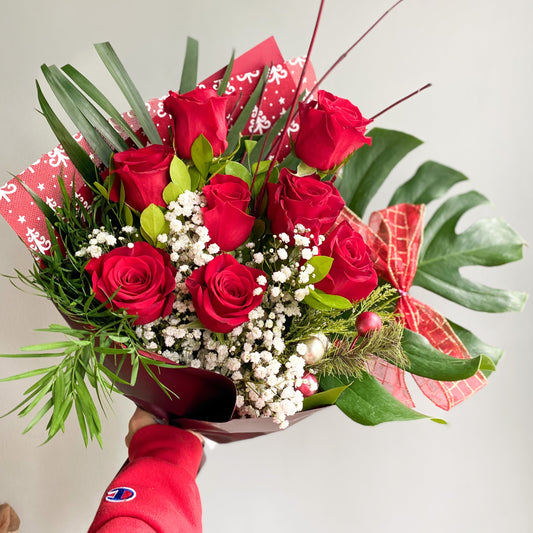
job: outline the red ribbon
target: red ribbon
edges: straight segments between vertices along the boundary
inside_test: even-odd
[[[445,318],[433,309],[408,294],[417,270],[418,254],[422,238],[424,205],[400,204],[372,213],[368,227],[353,213],[347,207],[342,211],[337,222],[345,220],[362,235],[371,250],[371,254],[377,274],[401,293],[395,310],[406,327],[426,337],[432,346],[452,357],[461,358],[470,358],[468,352]],[[415,381],[425,395],[440,408],[448,410],[476,392],[486,384],[486,379],[481,371],[466,380],[450,382],[438,381],[413,375]],[[369,364],[369,371],[399,400],[410,407],[415,406],[406,385],[404,371],[379,358],[374,358]]]

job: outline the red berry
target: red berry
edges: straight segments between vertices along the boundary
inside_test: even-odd
[[[371,312],[362,312],[357,318],[355,323],[357,331],[359,335],[366,335],[380,330],[382,326],[382,321],[378,314]]]
[[[318,381],[315,375],[311,373],[305,373],[302,379],[302,384],[295,389],[300,391],[304,397],[308,397],[314,395],[318,390]]]

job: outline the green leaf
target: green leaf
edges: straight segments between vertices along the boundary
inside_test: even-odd
[[[482,354],[490,358],[494,366],[496,365],[503,354],[503,350],[485,343],[477,337],[470,331],[450,321],[448,321],[454,331],[471,355]],[[485,376],[489,376],[492,372],[490,369],[482,369]]]
[[[345,385],[343,386],[337,387],[324,391],[314,394],[311,396],[304,398],[303,403],[303,409],[304,411],[328,405],[334,405],[342,392],[347,389],[349,385]]]
[[[186,165],[181,159],[176,156],[174,156],[171,162],[169,171],[172,182],[176,185],[181,192],[177,195],[181,194],[187,190],[191,190],[191,177],[189,173],[188,169]]]
[[[40,410],[27,427],[24,429],[22,433],[24,434],[30,431],[42,418],[53,406],[53,404],[52,399],[49,399]]]
[[[302,161],[301,160],[297,167],[297,170],[296,175],[299,176],[307,176],[316,174],[317,170],[316,168],[311,167]]]
[[[245,139],[244,141],[245,149],[249,157],[253,151],[257,144],[257,141],[253,140]]]
[[[353,307],[351,302],[347,299],[341,296],[327,294],[317,289],[311,289],[309,294],[304,298],[304,302],[311,307],[316,309],[323,310],[339,309],[341,310],[350,309]]]
[[[74,398],[75,409],[78,419],[80,430],[82,434],[83,440],[86,447],[88,444],[88,432],[84,414],[82,404],[79,398],[76,395]]]
[[[252,169],[252,174],[262,174],[267,173],[271,165],[271,161],[262,161],[254,163],[253,162]]]
[[[90,98],[111,118],[116,122],[119,127],[123,130],[138,148],[140,148],[144,146],[135,133],[124,119],[121,114],[111,103],[102,92],[97,89],[89,80],[72,66],[70,65],[66,65],[61,68],[86,94]]]
[[[62,203],[61,204],[65,212],[71,212],[71,196],[68,191],[63,177],[63,172],[61,171],[57,177],[57,180],[60,187],[62,199]],[[72,184],[71,193],[75,194],[75,183]]]
[[[46,373],[51,370],[56,368],[56,365],[48,367],[37,369],[18,374],[4,378],[0,378],[0,382],[5,382],[23,379]]]
[[[309,260],[307,261],[305,265],[310,264],[314,269],[313,273],[310,276],[310,282],[314,284],[319,282],[325,278],[328,274],[330,270],[333,263],[333,258],[326,256],[314,256]]]
[[[402,203],[419,204],[427,204],[436,199],[444,195],[451,187],[457,183],[468,179],[465,175],[455,170],[433,161],[427,161],[420,166],[413,177],[398,188],[390,201],[389,206]]]
[[[128,149],[128,145],[108,121],[94,106],[55,65],[49,66],[42,65],[41,70],[61,105],[100,159],[107,167],[113,152],[109,145],[116,151],[123,151]]]
[[[228,143],[228,147],[224,153],[224,155],[230,154],[234,151],[238,144],[241,133],[247,124],[254,109],[262,93],[268,77],[269,67],[265,66],[262,74],[253,92],[228,133],[227,139]]]
[[[68,156],[71,160],[73,164],[80,173],[85,182],[91,185],[96,180],[98,176],[96,168],[86,151],[78,144],[58,118],[48,103],[41,90],[37,81],[36,84],[39,102],[43,114],[52,130]]]
[[[41,211],[48,221],[49,220],[53,225],[57,220],[57,218],[54,211],[27,185],[24,181],[17,177],[16,178],[17,180],[30,195],[37,206]]]
[[[97,52],[111,75],[115,80],[131,107],[138,120],[141,127],[152,144],[163,144],[160,136],[140,94],[134,84],[114,50],[109,42],[101,43],[95,45]]]
[[[74,102],[70,94],[62,84],[56,75],[59,71],[56,66],[48,67],[42,64],[41,70],[57,99],[69,117],[82,134],[101,161],[107,163],[110,159],[113,152],[110,148],[92,127]]]
[[[421,144],[420,140],[407,134],[397,131],[375,128],[368,133],[372,138],[372,144],[361,147],[351,157],[344,167],[341,181],[337,180],[336,184],[348,207],[361,218],[362,218],[369,203],[397,163],[408,153]]]
[[[163,199],[168,206],[172,201],[176,201],[179,196],[184,192],[179,186],[170,181],[164,189],[162,195]]]
[[[407,407],[396,399],[372,376],[365,373],[361,379],[345,376],[341,377],[329,375],[320,377],[320,384],[322,388],[327,389],[348,385],[348,387],[338,398],[336,404],[343,412],[353,420],[361,424],[372,426],[385,422],[396,421],[404,421],[422,419],[429,417]],[[432,419],[436,423],[446,423],[440,419]]]
[[[125,225],[129,226],[133,226],[133,215],[131,209],[126,205],[124,205],[122,210],[122,214]]]
[[[160,208],[154,204],[150,204],[147,208],[144,209],[140,216],[141,228],[145,234],[146,234],[153,245],[157,245],[157,237],[161,234],[166,232],[168,223],[165,218]]]
[[[104,373],[109,379],[112,383],[116,383],[116,382],[124,384],[129,385],[129,381],[127,381],[121,378],[114,373],[109,370],[106,366],[102,364],[98,364],[98,370]]]
[[[190,175],[191,179],[191,190],[194,191],[198,190],[203,182],[202,177],[200,173],[195,167],[193,167],[189,168],[189,170]]]
[[[132,365],[132,370],[130,378],[130,385],[133,386],[135,385],[137,380],[139,368],[139,357],[132,357],[131,361]]]
[[[213,150],[208,140],[201,134],[193,143],[191,147],[191,157],[194,164],[203,179],[206,178],[213,159]]]
[[[239,163],[234,161],[229,161],[225,167],[225,173],[239,178],[243,180],[250,187],[252,183],[252,176],[246,167]]]
[[[485,197],[476,192],[472,191],[451,198],[442,204],[428,223],[424,232],[424,244],[421,250],[418,268],[414,283],[464,306],[475,310],[489,312],[520,311],[523,307],[527,298],[526,294],[518,292],[492,288],[467,279],[460,274],[460,268],[473,265],[490,266],[499,265],[522,259],[523,239],[503,221],[499,219],[483,219],[468,227],[463,233],[457,234],[455,230],[458,221],[465,212],[474,207],[487,202]]]
[[[199,45],[198,41],[188,36],[187,40],[186,51],[182,69],[179,93],[183,94],[193,90],[197,84],[197,71],[198,67]]]
[[[21,348],[21,350],[26,352],[31,351],[37,351],[35,352],[43,351],[54,350],[58,349],[69,348],[73,349],[78,341],[67,340],[65,341],[59,341],[48,343],[44,343],[26,346]],[[61,353],[56,355],[62,355]]]
[[[94,184],[93,185],[102,196],[104,198],[107,200],[109,200],[109,193],[107,189],[102,185],[98,182],[94,182]]]
[[[235,54],[235,50],[233,50],[230,60],[225,70],[225,72],[217,92],[218,96],[223,96],[227,88],[232,71],[234,62]]]
[[[49,393],[52,388],[53,383],[49,377],[48,381],[44,382],[40,389],[38,387],[29,398],[25,398],[28,400],[33,397],[33,400],[24,407],[18,414],[19,417],[23,417],[30,413],[45,396]]]
[[[402,347],[410,362],[410,366],[406,370],[413,374],[429,378],[434,380],[447,381],[457,381],[467,379],[476,374],[478,370],[483,369],[491,371],[495,369],[493,362],[488,357],[481,355],[468,359],[461,359],[452,357],[434,348],[426,338],[406,328],[402,340]]]

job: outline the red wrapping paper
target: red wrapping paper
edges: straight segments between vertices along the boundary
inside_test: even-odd
[[[303,57],[285,61],[280,52],[272,36],[235,60],[231,77],[225,94],[229,96],[228,109],[238,108],[233,117],[235,119],[248,100],[257,83],[265,65],[272,66],[260,106],[255,111],[243,132],[245,134],[257,134],[266,132],[289,107],[295,93],[304,62]],[[61,195],[57,177],[61,171],[68,187],[74,187],[77,196],[88,206],[91,202],[91,194],[60,145],[45,154],[16,177],[21,180],[54,210],[61,202]],[[30,250],[47,253],[52,245],[48,236],[44,217],[31,197],[15,177],[0,189],[0,213]],[[163,108],[165,96],[149,100],[146,105],[163,140],[168,140],[170,118]],[[225,69],[221,70],[200,83],[199,87],[218,88]],[[308,65],[305,81],[301,90],[310,89],[316,80],[312,66]],[[139,125],[132,113],[127,111],[123,116],[133,129],[138,129]],[[82,136],[79,132],[74,137],[86,151],[94,156]],[[281,157],[287,154],[290,149],[289,142],[286,136]],[[291,126],[291,132],[298,131],[297,122]]]

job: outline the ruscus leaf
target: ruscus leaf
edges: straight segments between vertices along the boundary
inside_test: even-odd
[[[348,385],[347,389],[337,399],[336,404],[343,412],[353,420],[363,425],[373,426],[384,422],[416,420],[429,417],[407,407],[396,399],[372,376],[365,373],[361,379],[345,376],[341,377],[329,375],[320,377],[319,383],[322,388],[327,389]],[[439,423],[446,423],[440,419],[430,419]]]

